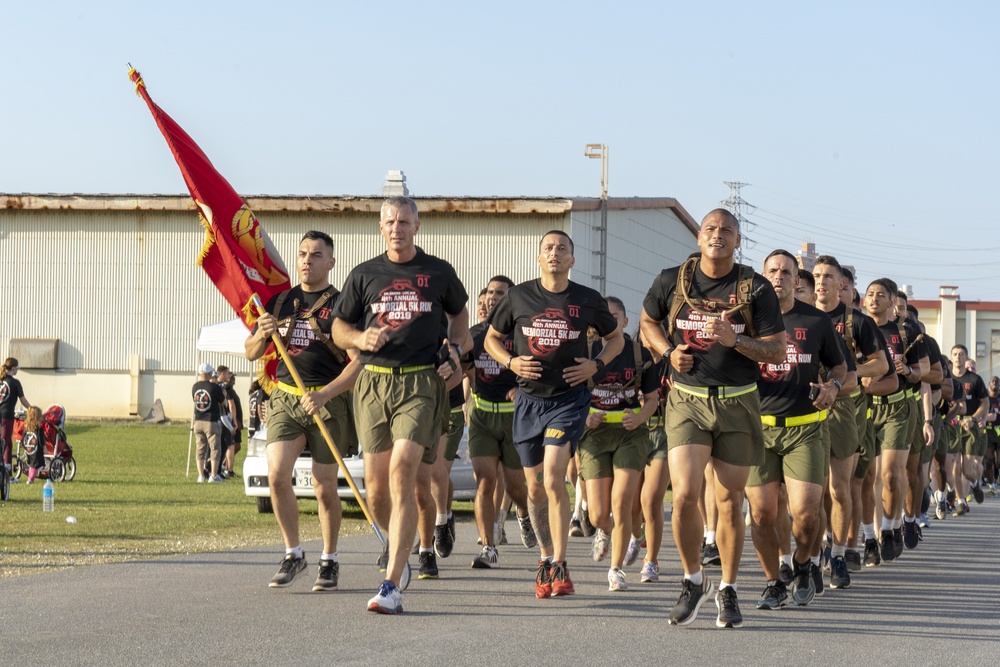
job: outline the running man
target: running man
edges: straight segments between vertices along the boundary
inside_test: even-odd
[[[719,612],[716,624],[721,627],[739,627],[743,623],[737,600],[736,585],[745,532],[742,504],[750,466],[762,463],[764,446],[757,389],[761,363],[778,364],[785,362],[786,338],[777,297],[771,285],[751,268],[736,264],[733,257],[741,241],[738,221],[729,211],[716,208],[703,219],[697,239],[701,255],[690,259],[683,266],[667,269],[656,278],[646,296],[641,321],[642,337],[655,356],[669,357],[673,386],[667,397],[666,416],[669,467],[673,486],[673,533],[685,572],[680,595],[669,616],[670,624],[686,625],[694,621],[700,608],[710,595],[711,583],[704,575],[698,553],[704,530],[698,506],[707,462],[712,461],[715,471],[713,483],[719,512],[717,539],[722,562],[722,579],[716,600]]]
[[[403,610],[399,585],[417,527],[417,509],[413,501],[419,465],[435,462],[442,423],[449,410],[445,381],[457,370],[462,348],[469,349],[467,293],[451,264],[427,254],[414,243],[420,226],[416,203],[408,197],[387,198],[381,207],[379,229],[386,246],[386,252],[352,269],[334,313],[333,336],[338,346],[360,350],[361,370],[355,392],[355,420],[365,459],[365,487],[374,518],[388,536],[387,576],[366,608],[370,611],[395,615]],[[442,359],[438,357],[442,342],[449,344]],[[443,324],[447,320],[447,337],[442,341]]]
[[[569,272],[575,262],[573,241],[563,231],[550,231],[541,238],[538,259],[540,278],[516,285],[491,313],[484,348],[497,362],[517,375],[519,383],[512,426],[514,442],[521,460],[528,489],[528,510],[541,553],[534,590],[538,599],[575,593],[565,559],[571,507],[565,480],[568,463],[584,430],[591,399],[586,382],[604,370],[624,348],[623,335],[600,293],[569,280]],[[592,326],[606,344],[596,359],[588,358],[587,329]],[[502,341],[513,332],[514,353],[507,352]]]
[[[952,347],[950,355],[953,367],[953,375],[961,390],[953,399],[957,402],[964,403],[964,410],[959,413],[963,415],[959,420],[959,437],[961,442],[954,469],[954,480],[957,499],[963,503],[964,511],[957,514],[960,515],[968,512],[969,499],[966,495],[968,481],[968,492],[978,504],[983,502],[984,496],[981,486],[982,468],[982,457],[985,452],[985,440],[982,430],[986,422],[990,407],[989,393],[981,377],[974,372],[967,369],[968,351],[964,345],[958,344]]]
[[[355,351],[350,350],[351,359],[330,340],[332,313],[341,295],[330,284],[329,275],[336,263],[332,238],[323,232],[309,231],[301,238],[296,259],[299,285],[270,298],[245,344],[246,356],[252,362],[265,354],[273,333],[278,332],[304,383],[305,393],[297,386],[283,359],[279,359],[276,386],[271,395],[267,423],[267,442],[268,482],[274,513],[286,547],[286,555],[268,586],[277,588],[291,585],[295,577],[306,568],[306,560],[300,544],[298,503],[292,484],[295,462],[307,445],[312,455],[312,477],[319,508],[319,518],[324,544],[313,592],[337,589],[339,573],[337,543],[342,512],[338,491],[338,466],[331,450],[313,416],[317,414],[322,418],[340,454],[347,457],[357,444],[347,393],[353,386],[360,368]]]

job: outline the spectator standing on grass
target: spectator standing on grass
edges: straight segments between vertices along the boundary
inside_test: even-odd
[[[6,359],[0,369],[0,444],[3,450],[3,462],[10,478],[12,447],[12,435],[14,423],[14,413],[18,399],[26,409],[32,406],[25,397],[21,383],[15,377],[19,369],[19,361],[15,358],[11,357]],[[18,480],[12,479],[13,483]]]
[[[27,484],[32,484],[38,475],[40,469],[45,466],[44,454],[45,440],[44,430],[42,422],[42,411],[36,406],[32,406],[28,409],[22,439],[22,445],[27,456],[28,469]]]
[[[262,427],[263,421],[263,405],[267,398],[266,394],[261,386],[259,381],[255,380],[250,384],[248,403],[248,432],[249,438],[253,438],[254,434]]]
[[[210,379],[216,370],[205,362],[198,367],[199,380],[192,386],[192,397],[194,405],[194,416],[193,429],[197,443],[196,457],[199,474],[198,483],[224,481],[219,474],[220,441],[222,428],[221,419],[221,406],[225,400],[222,388]]]

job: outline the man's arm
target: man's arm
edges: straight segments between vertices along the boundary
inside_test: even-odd
[[[619,326],[614,331],[603,337],[604,347],[595,359],[575,358],[577,364],[564,368],[563,377],[571,387],[584,383],[598,372],[598,365],[596,360],[600,359],[605,365],[613,361],[624,348],[624,336]]]
[[[889,368],[888,363],[882,350],[878,350],[867,356],[866,361],[857,366],[857,373],[858,377],[880,378],[888,372]]]
[[[779,364],[786,360],[786,333],[783,331],[778,333],[760,338],[752,338],[741,336],[739,344],[735,345],[735,338],[733,341],[734,345],[730,346],[752,360],[760,363]]]
[[[250,361],[254,361],[262,357],[266,351],[271,339],[271,335],[277,330],[277,323],[274,317],[269,313],[264,313],[257,318],[257,331],[246,338],[245,345],[246,358]]]
[[[335,397],[353,388],[362,367],[358,350],[349,348],[347,351],[350,361],[341,373],[332,381],[317,392],[308,392],[300,398],[300,403],[309,415],[315,414],[328,402]]]
[[[357,330],[353,324],[339,318],[334,318],[331,327],[331,336],[336,346],[345,350],[353,348],[365,351],[376,352],[384,346],[388,339],[389,327],[371,327],[365,330]]]
[[[490,325],[484,341],[484,348],[491,357],[504,367],[512,371],[516,376],[528,379],[537,379],[541,377],[541,363],[529,355],[519,356],[509,354],[502,344],[507,335],[501,333]]]
[[[939,360],[929,364],[929,369],[928,373],[921,377],[922,381],[932,385],[940,385],[944,378],[943,368],[940,360]]]

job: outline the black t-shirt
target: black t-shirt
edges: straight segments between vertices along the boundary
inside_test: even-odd
[[[259,405],[264,399],[264,394],[262,389],[258,389],[250,393],[249,397],[248,408],[249,415],[248,428],[252,433],[260,428]]]
[[[471,356],[475,371],[475,392],[482,400],[497,403],[509,402],[508,395],[509,391],[517,386],[517,378],[515,374],[496,361],[486,352],[484,343],[489,327],[488,322],[481,322],[469,329],[473,342]],[[503,341],[504,348],[510,355],[514,356],[514,339],[508,335]]]
[[[388,341],[378,352],[361,351],[361,361],[366,364],[394,367],[433,364],[437,351],[442,346],[441,325],[447,315],[458,315],[466,305],[468,296],[454,269],[448,262],[428,254],[418,248],[416,256],[408,262],[394,263],[384,254],[360,264],[350,272],[333,315],[364,330],[373,327],[388,327]]]
[[[919,332],[907,323],[903,324],[906,335],[906,343],[903,342],[903,336],[901,336],[898,323],[894,321],[887,321],[887,323],[879,326],[891,354],[893,361],[901,356],[907,347],[914,343]],[[911,347],[904,360],[904,364],[916,367],[919,363],[919,358],[928,356],[926,344],[922,340]],[[906,382],[900,374],[900,381],[903,388],[908,389],[919,388],[919,382],[915,383]],[[890,362],[890,370],[893,370],[893,364]]]
[[[288,340],[286,347],[306,387],[316,387],[325,386],[338,377],[346,365],[338,362],[325,342],[317,337],[311,327],[308,319],[303,317],[313,308],[325,292],[333,294],[314,314],[321,332],[329,338],[335,309],[342,296],[331,287],[319,292],[304,292],[300,285],[292,288],[284,301],[276,319],[279,323],[278,335]],[[279,358],[276,373],[278,380],[293,387],[295,382],[283,359]],[[266,310],[272,313],[280,295],[274,295],[266,305]],[[290,338],[287,338],[289,326],[294,326]],[[293,321],[285,321],[294,315],[297,319]]]
[[[559,293],[550,292],[542,287],[539,278],[516,285],[501,299],[488,319],[489,324],[501,334],[514,333],[515,356],[531,356],[541,363],[541,378],[537,380],[518,378],[519,386],[528,394],[539,397],[552,397],[566,392],[571,386],[561,377],[565,368],[576,365],[575,358],[588,358],[589,347],[586,334],[588,327],[593,326],[602,338],[616,331],[617,323],[608,308],[606,301],[597,291],[570,281],[566,290]]]
[[[953,376],[957,383],[960,391],[955,397],[956,401],[964,400],[966,407],[966,411],[964,417],[971,417],[979,408],[983,398],[989,398],[988,391],[984,382],[978,374],[967,371],[961,376],[955,375]]]
[[[944,369],[943,357],[938,342],[932,337],[924,333],[924,341],[927,347],[930,366],[936,362],[940,362]],[[930,387],[931,391],[940,389],[941,385],[939,384],[931,384]]]
[[[591,403],[593,408],[604,411],[633,410],[641,408],[635,379],[636,375],[635,349],[632,339],[626,335],[624,349],[613,361],[607,364],[603,372],[595,375],[592,379],[595,385],[591,390]],[[637,388],[644,394],[657,391],[660,385],[660,376],[652,362],[651,354],[644,348],[640,347],[640,365],[645,367],[641,375],[641,386]]]
[[[856,309],[852,309],[851,324],[854,346],[855,360],[860,363],[867,361],[868,356],[877,351],[882,347],[876,331],[877,326],[873,320]],[[841,303],[826,314],[831,318],[837,332],[846,339],[847,313],[845,304]]]
[[[13,419],[18,400],[23,396],[23,389],[21,383],[15,378],[10,375],[6,375],[0,382],[0,418]]]
[[[244,424],[242,402],[235,389],[236,388],[230,388],[228,392],[228,398],[234,402],[235,411],[234,420],[236,422],[242,427]]]
[[[207,380],[195,382],[192,388],[192,394],[195,410],[194,420],[215,422],[220,420],[221,408],[225,400],[222,388],[217,384]]]
[[[695,386],[740,386],[757,382],[760,374],[758,364],[739,352],[704,336],[703,329],[709,317],[695,311],[685,304],[678,315],[671,345],[689,344],[689,353],[695,357],[693,371],[683,374],[671,368],[671,376],[674,381]],[[771,284],[758,274],[754,272],[750,300],[757,337],[773,335],[784,330],[777,297]],[[727,276],[720,279],[709,278],[701,271],[700,265],[695,269],[690,292],[691,298],[708,299],[727,304],[736,304],[740,270],[737,264]],[[662,321],[669,317],[680,266],[662,271],[654,281],[643,303],[644,310],[653,320]],[[730,319],[736,333],[746,335],[746,324],[741,313],[736,313]]]
[[[816,408],[808,397],[811,383],[819,382],[820,363],[828,369],[845,361],[841,343],[830,318],[820,310],[796,299],[791,309],[782,315],[786,333],[786,361],[780,364],[770,364],[760,363],[761,378],[758,384],[761,403],[761,413],[785,417],[797,416],[817,412]]]
[[[38,428],[32,431],[26,429],[23,434],[21,444],[25,451],[29,466],[37,468],[44,467],[45,440],[44,427],[40,424]]]

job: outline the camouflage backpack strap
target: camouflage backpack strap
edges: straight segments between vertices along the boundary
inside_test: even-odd
[[[693,281],[694,274],[699,255],[696,254],[691,256],[683,263],[679,269],[676,284],[674,289],[673,298],[668,316],[667,333],[668,340],[672,339],[676,328],[676,322],[682,308],[690,299],[690,286]]]
[[[642,355],[642,346],[637,337],[631,340],[633,349],[634,366],[636,371],[634,378],[636,386],[641,393],[642,383],[642,374],[652,365],[652,361],[643,362]]]
[[[346,352],[335,345],[331,337],[324,333],[319,326],[318,320],[315,314],[330,300],[339,292],[334,288],[331,287],[325,291],[305,315],[311,329],[316,338],[322,342],[331,352],[339,365],[344,365],[349,361]]]
[[[849,352],[857,362],[858,356],[853,329],[855,309],[851,306],[846,306],[845,312],[844,329],[844,340]]]
[[[745,324],[747,335],[752,338],[756,337],[756,329],[753,316],[752,292],[754,275],[755,275],[753,268],[749,266],[740,264],[739,277],[737,287],[737,310],[743,317]]]
[[[280,313],[292,290],[282,291],[278,296],[271,314],[276,320],[279,326],[284,322],[288,323],[285,335],[281,336],[282,344],[287,348],[293,332],[295,315],[298,310],[298,300],[293,300],[294,307],[291,315],[281,320]]]

